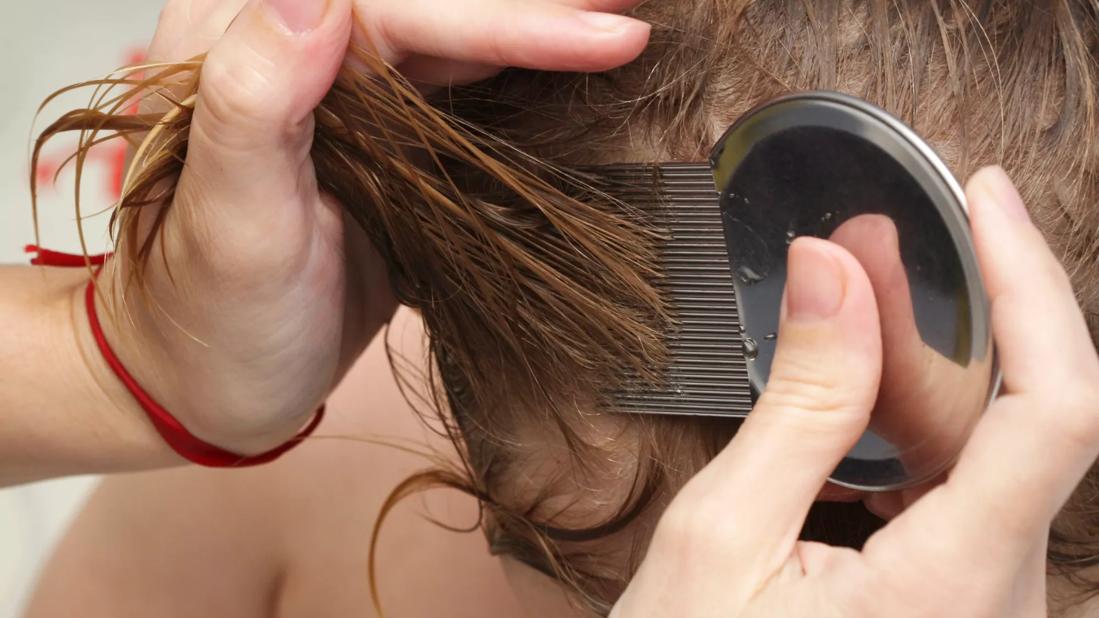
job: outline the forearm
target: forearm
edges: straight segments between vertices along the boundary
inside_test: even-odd
[[[198,438],[243,455],[261,453],[290,439],[315,412],[317,403],[329,392],[391,315],[394,305],[382,263],[373,250],[363,244],[346,255],[365,275],[338,298],[373,298],[373,303],[351,302],[368,310],[340,312],[336,305],[328,311],[334,316],[344,312],[343,337],[326,344],[311,337],[312,345],[263,348],[236,360],[232,352],[247,351],[249,338],[235,343],[227,339],[245,326],[198,319],[201,312],[219,316],[217,299],[225,293],[174,290],[168,285],[153,305],[173,307],[175,315],[154,322],[148,300],[134,294],[125,310],[109,264],[100,278],[102,299],[97,304],[106,339],[139,384]],[[137,402],[103,358],[90,328],[83,295],[89,274],[85,269],[0,266],[0,323],[9,328],[0,343],[0,486],[77,473],[130,471],[177,465],[185,461],[167,446]],[[248,373],[256,363],[271,363],[265,372],[271,379],[257,381]],[[294,367],[303,364],[311,369],[330,364],[332,369],[311,376]],[[182,326],[198,321],[217,327],[210,331]],[[287,291],[276,298],[290,304],[295,293]],[[187,297],[215,299],[196,306]],[[253,336],[270,346],[276,338]],[[282,390],[262,388],[273,380]],[[277,323],[252,315],[252,321]]]
[[[77,473],[123,471],[171,465],[182,460],[165,446],[136,403],[103,360],[88,329],[81,291],[88,278],[87,270],[8,266],[0,266],[0,323],[6,327],[0,342],[0,445],[0,486]]]

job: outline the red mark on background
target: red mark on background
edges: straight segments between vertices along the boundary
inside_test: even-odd
[[[103,165],[108,178],[105,197],[111,202],[117,201],[121,196],[129,144],[124,140],[118,139],[93,147],[86,155],[86,162]],[[35,175],[39,188],[53,187],[53,182],[62,166],[74,151],[74,147],[63,154],[41,156],[35,169]],[[145,62],[145,48],[133,48],[125,55],[124,66],[132,66]],[[139,111],[136,100],[125,112],[129,114],[135,114]],[[140,77],[139,73],[134,77]]]

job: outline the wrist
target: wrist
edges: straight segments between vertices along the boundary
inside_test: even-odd
[[[78,429],[54,428],[62,438],[72,435],[84,437],[64,440],[63,455],[57,460],[71,463],[73,468],[53,471],[49,476],[82,472],[113,472],[147,469],[179,464],[182,460],[167,447],[153,429],[140,408],[109,368],[98,350],[85,313],[83,295],[88,276],[85,270],[48,269],[43,271],[49,293],[40,314],[44,321],[44,356],[34,357],[38,362],[27,370],[44,377],[41,383],[27,386],[43,392],[42,419],[54,420],[56,414],[64,425]]]
[[[203,332],[183,325],[195,322],[176,312],[185,305],[179,291],[126,288],[115,270],[118,266],[112,260],[98,278],[95,293],[85,297],[85,290],[79,291],[78,310],[87,313],[87,303],[94,303],[95,316],[85,315],[83,323],[96,320],[107,349],[96,350],[90,327],[85,329],[93,341],[93,353],[99,360],[100,371],[105,367],[113,384],[124,391],[128,400],[141,409],[146,423],[163,432],[165,420],[176,427],[163,437],[170,441],[171,435],[181,434],[218,449],[245,456],[261,453],[288,442],[317,411],[316,402],[305,400],[305,389],[290,401],[267,399],[252,394],[264,392],[262,388],[250,388],[249,376],[238,371],[245,368],[219,352],[233,349],[230,341],[217,338],[225,334]],[[109,356],[115,357],[116,367],[110,367]],[[166,307],[177,307],[171,314]]]

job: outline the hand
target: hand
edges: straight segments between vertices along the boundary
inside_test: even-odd
[[[871,282],[852,255],[836,245],[817,239],[797,240],[792,248],[785,310],[772,377],[757,406],[729,446],[682,489],[662,517],[642,566],[610,615],[618,618],[732,616],[894,616],[1045,616],[1046,543],[1050,523],[1099,454],[1099,363],[1066,274],[1026,216],[1020,196],[1000,169],[979,172],[967,187],[975,241],[992,305],[993,328],[1003,368],[1005,393],[982,416],[948,479],[919,496],[908,496],[904,509],[858,551],[798,541],[797,534],[822,484],[865,427],[880,379],[881,334],[865,325],[878,323]]]
[[[173,0],[166,6],[150,55],[152,61],[181,61],[207,51],[191,125],[187,159],[160,236],[155,239],[145,277],[149,301],[141,302],[122,285],[128,267],[122,259],[112,260],[100,278],[105,292],[100,301],[108,339],[140,383],[199,437],[244,454],[266,450],[290,437],[314,411],[395,308],[382,263],[358,227],[350,222],[340,205],[319,191],[309,154],[313,132],[312,112],[335,80],[350,41],[372,45],[387,60],[426,84],[480,79],[509,64],[539,69],[605,70],[633,59],[647,43],[648,25],[603,11],[623,9],[636,2],[622,0],[492,1],[364,0],[254,0],[243,7],[242,0]],[[158,214],[151,207],[140,216],[146,230]]]

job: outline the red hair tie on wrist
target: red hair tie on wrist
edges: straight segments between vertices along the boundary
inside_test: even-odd
[[[190,433],[174,416],[159,404],[145,391],[125,368],[111,348],[103,332],[95,306],[95,281],[89,281],[85,291],[85,306],[91,330],[101,353],[109,366],[142,408],[163,440],[178,454],[189,461],[206,467],[245,467],[268,463],[296,446],[312,433],[324,417],[325,407],[321,406],[312,419],[295,437],[275,448],[260,454],[249,456],[237,454],[204,441]],[[30,262],[34,265],[76,267],[91,265],[101,267],[110,254],[85,257],[42,249],[33,245],[27,245],[24,251],[38,254]]]

